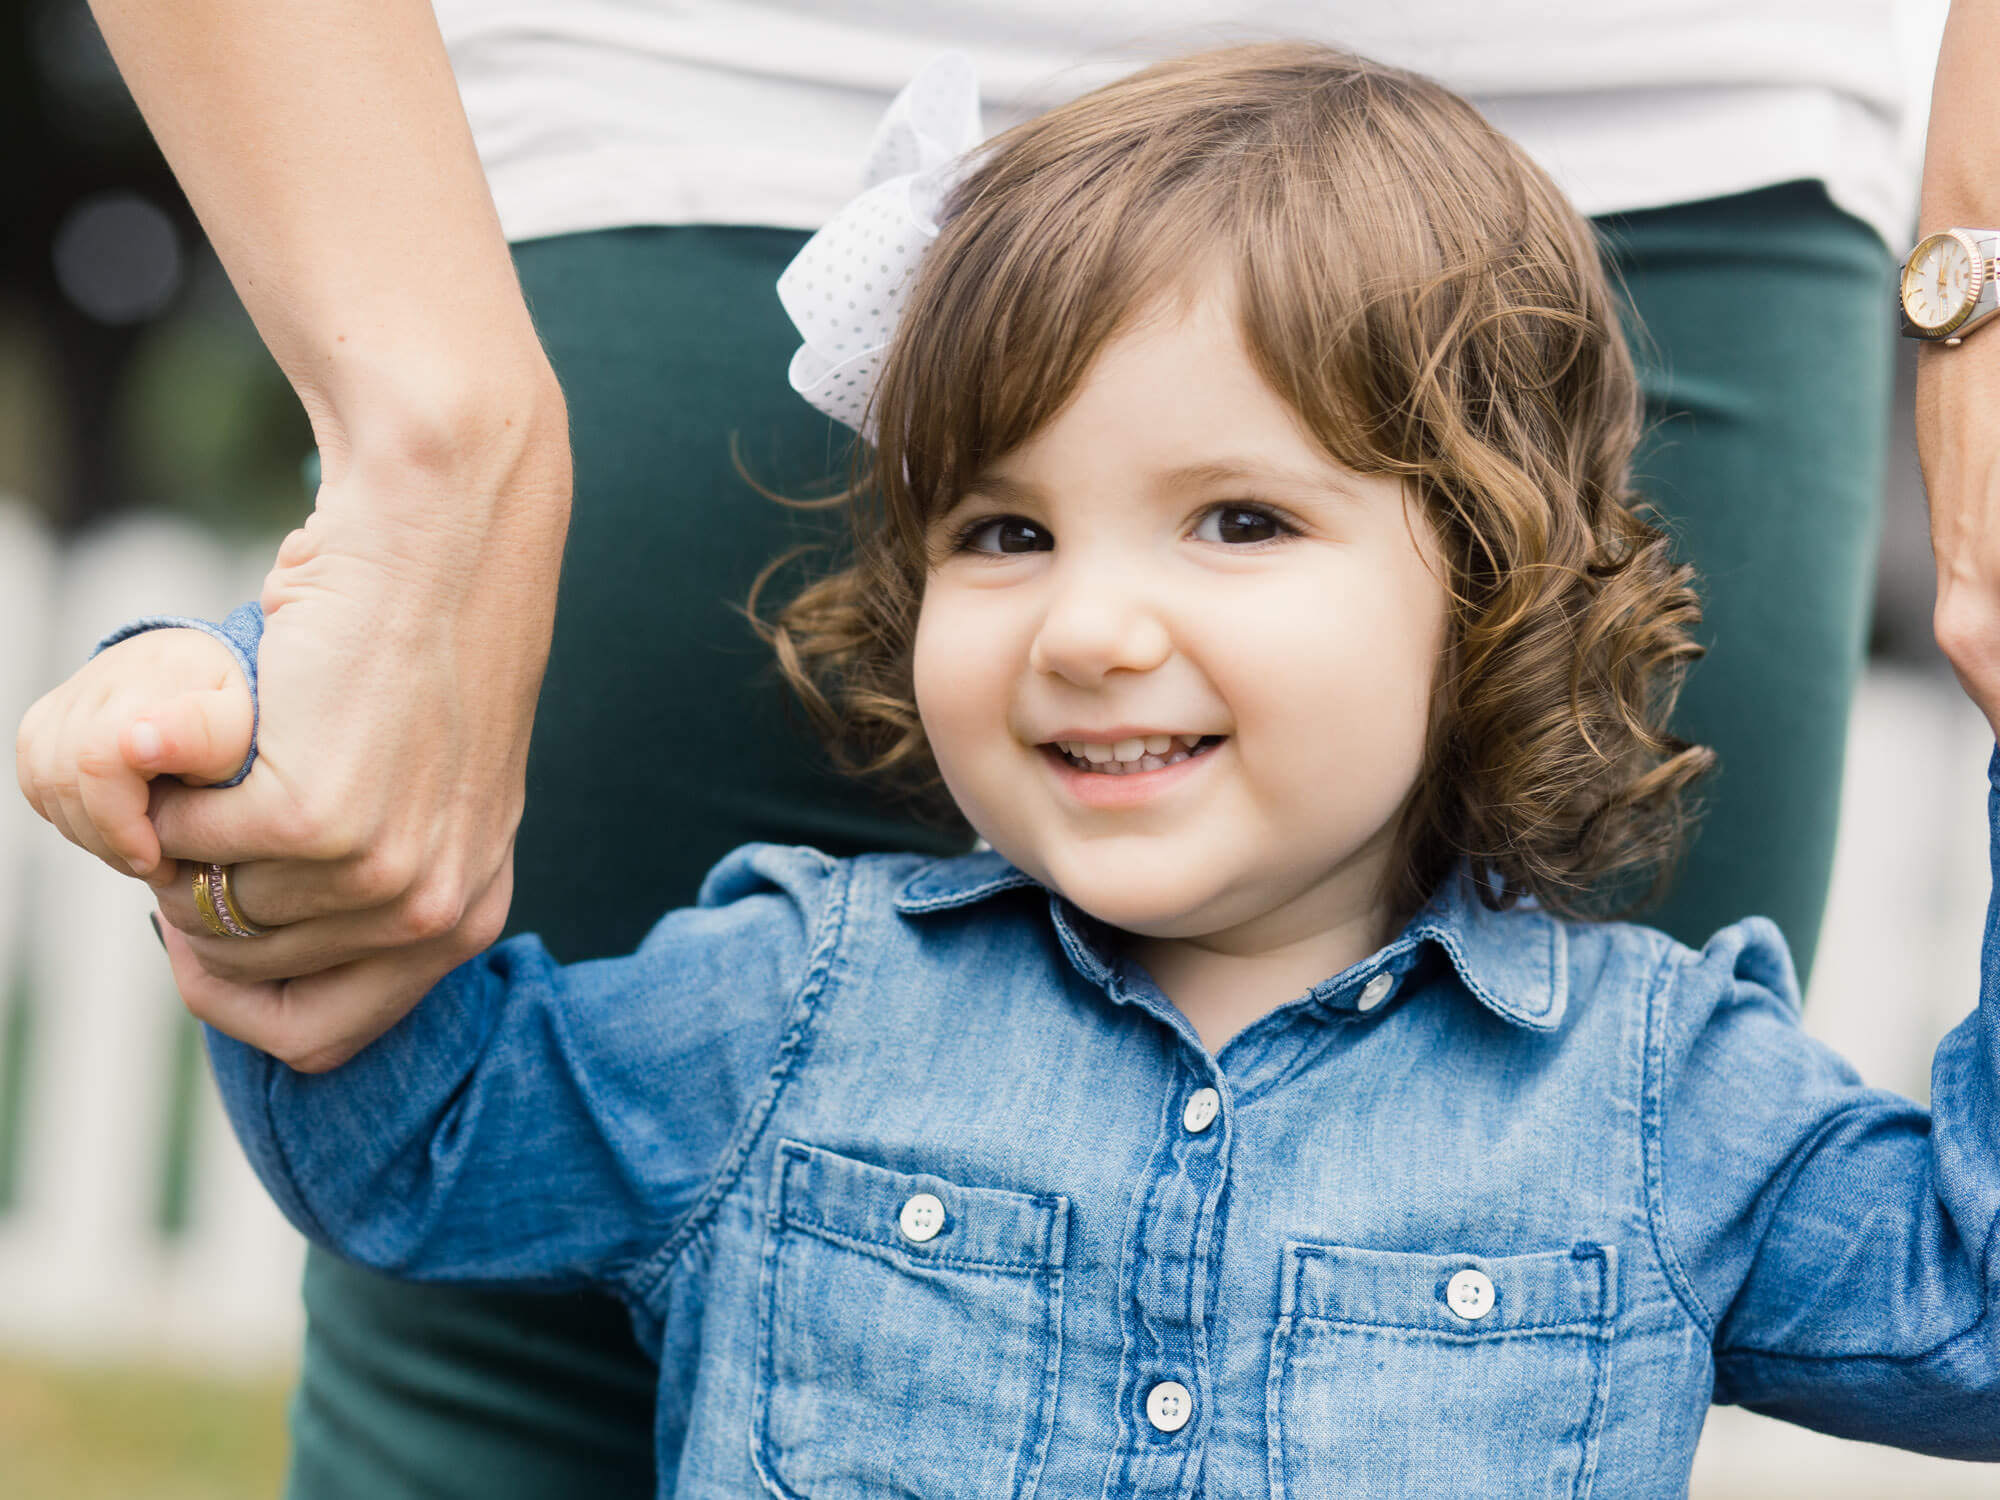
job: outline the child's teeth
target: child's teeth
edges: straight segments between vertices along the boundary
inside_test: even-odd
[[[1090,766],[1101,774],[1121,775],[1153,770],[1180,763],[1199,751],[1205,738],[1199,734],[1165,735],[1156,734],[1109,743],[1078,741],[1057,741],[1057,746],[1066,756]]]

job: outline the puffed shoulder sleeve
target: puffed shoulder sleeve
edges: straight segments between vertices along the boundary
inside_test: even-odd
[[[209,1050],[226,1109],[252,1165],[301,1232],[350,1259],[411,1279],[561,1284],[616,1281],[691,1216],[740,1131],[750,1129],[784,1079],[841,927],[847,868],[812,851],[751,845],[728,856],[710,875],[699,906],[666,915],[631,956],[560,967],[533,936],[508,940],[449,974],[402,1022],[343,1066],[317,1076],[297,1073],[253,1048],[210,1031]]]
[[[1671,970],[1653,998],[1645,1127],[1657,1238],[1678,1294],[1713,1339],[1717,1399],[1845,1436],[1955,1457],[2000,1459],[2000,1318],[1996,1318],[1995,1229],[2000,1217],[2000,932],[1989,904],[1977,1011],[1942,1042],[1933,1062],[1931,1110],[1862,1083],[1848,1063],[1801,1031],[1793,969],[1778,929],[1759,917],[1734,925]],[[1916,997],[1884,994],[1882,1005],[1911,1004]],[[1989,820],[2000,812],[2000,795],[1989,789]]]

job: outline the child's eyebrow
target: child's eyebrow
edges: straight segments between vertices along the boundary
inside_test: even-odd
[[[987,472],[976,477],[936,519],[941,521],[975,499],[991,503],[1029,507],[1042,503],[1045,498],[1043,491],[1033,483]]]
[[[1249,459],[1221,459],[1179,466],[1154,475],[1155,488],[1165,491],[1197,490],[1219,484],[1248,483],[1295,492],[1353,498],[1352,490],[1343,483],[1339,471],[1330,468],[1322,470],[1297,469]],[[1030,508],[1046,503],[1046,493],[1035,483],[996,473],[984,473],[975,478],[946,509],[934,515],[932,524],[941,523],[971,501]]]
[[[1161,487],[1171,489],[1197,489],[1221,483],[1250,481],[1295,490],[1346,495],[1350,493],[1337,471],[1292,469],[1252,460],[1226,459],[1181,466],[1164,472],[1157,478]]]

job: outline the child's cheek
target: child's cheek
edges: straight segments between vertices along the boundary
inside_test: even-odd
[[[973,789],[962,786],[961,769],[980,736],[979,694],[968,680],[982,678],[979,642],[962,608],[955,608],[948,589],[928,589],[919,617],[913,652],[912,679],[918,714],[932,754],[962,810],[967,810],[965,798]]]
[[[1023,749],[1011,731],[1009,714],[1014,684],[1001,634],[968,601],[936,586],[927,591],[913,649],[913,685],[919,716],[932,756],[956,805],[981,837],[1006,853],[1013,841],[1008,836],[1006,808],[1019,805],[1019,786],[1009,795],[1007,779],[1022,774]]]

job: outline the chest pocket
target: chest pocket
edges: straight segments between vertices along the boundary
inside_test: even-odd
[[[1605,1245],[1510,1257],[1436,1256],[1295,1243],[1288,1246],[1267,1393],[1272,1500],[1339,1495],[1351,1500],[1424,1496],[1429,1500],[1586,1496],[1592,1478],[1616,1298],[1615,1250]]]
[[[757,1468],[768,1490],[787,1500],[876,1500],[896,1496],[941,1500],[1024,1500],[1033,1494],[1049,1438],[1060,1356],[1062,1273],[1068,1214],[1066,1198],[963,1185],[932,1175],[894,1172],[809,1145],[781,1141],[764,1262],[754,1443]]]

